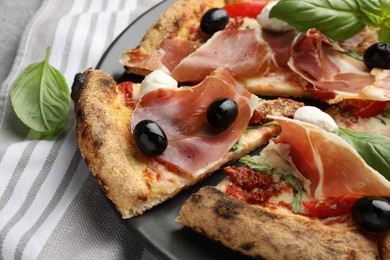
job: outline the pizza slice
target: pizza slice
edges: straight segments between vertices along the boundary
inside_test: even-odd
[[[156,71],[147,76],[141,83],[125,82],[117,84],[111,76],[100,70],[89,69],[76,76],[72,89],[72,95],[75,105],[77,136],[81,152],[89,168],[107,197],[112,201],[125,219],[138,215],[172,197],[183,189],[196,183],[208,176],[223,165],[234,161],[260,146],[278,133],[279,128],[272,124],[266,124],[268,114],[291,116],[303,103],[286,99],[260,100],[244,88],[224,69],[218,69],[196,86],[178,88],[176,81],[163,71]]]
[[[188,199],[181,209],[177,221],[232,249],[254,258],[273,259],[388,259],[390,255],[390,177],[387,171],[378,166],[380,173],[363,160],[357,150],[337,134],[328,132],[312,124],[281,117],[273,117],[282,127],[280,135],[272,140],[258,155],[246,156],[241,159],[244,165],[226,167],[227,178],[215,187],[207,186],[202,188]],[[389,138],[380,137],[388,146]]]

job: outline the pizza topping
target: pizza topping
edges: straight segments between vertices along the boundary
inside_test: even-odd
[[[367,164],[357,152],[353,146],[337,135],[332,133],[327,132],[316,126],[299,121],[280,117],[271,117],[279,122],[282,128],[281,134],[275,140],[276,143],[288,144],[290,148],[289,154],[291,157],[293,165],[306,179],[310,180],[309,194],[316,199],[322,199],[333,196],[338,197],[352,195],[360,196],[362,195],[385,196],[390,194],[390,182],[382,175]]]
[[[292,53],[288,64],[291,69],[309,82],[312,83],[318,92],[325,92],[338,94],[333,98],[327,102],[334,103],[338,102],[344,98],[354,98],[378,100],[390,100],[390,89],[388,81],[389,74],[380,72],[376,76],[374,71],[370,72],[366,67],[363,62],[355,59],[346,54],[340,47],[332,42],[318,31],[314,29],[310,29],[306,34],[303,34],[296,38],[291,49]]]
[[[285,98],[276,98],[278,99],[264,100],[260,100],[257,105],[253,114],[250,121],[250,125],[257,125],[265,123],[271,121],[271,119],[267,118],[268,115],[272,115],[288,117],[292,118],[298,108],[304,106],[304,103],[296,101],[291,99]]]
[[[167,147],[168,141],[166,135],[159,125],[151,120],[145,120],[138,122],[133,131],[134,139],[138,149],[145,154],[151,156],[157,156],[162,154]]]
[[[269,198],[279,192],[277,187],[273,183],[272,178],[263,173],[260,173],[253,170],[247,166],[239,167],[232,166],[230,167],[225,167],[224,169],[225,173],[229,176],[230,183],[226,189],[226,193],[233,196],[238,198],[248,203],[252,204],[263,205],[267,202]]]
[[[390,148],[390,138],[386,136],[380,134],[368,132],[360,131],[356,131],[340,128],[339,129],[338,135],[354,147],[355,149],[368,165],[369,165],[380,173],[386,178],[390,181],[390,157],[388,151],[389,146]]]
[[[379,42],[372,45],[368,48],[364,54],[364,62],[366,66],[370,69],[376,68],[389,69],[390,67],[390,45],[387,45],[389,44],[383,42]]]
[[[147,75],[141,83],[141,97],[148,93],[148,92],[153,91],[160,88],[170,88],[174,89],[178,87],[178,82],[169,75],[163,71],[161,70],[156,70]]]
[[[382,232],[390,230],[390,203],[388,199],[377,197],[364,197],[360,199],[353,205],[352,212],[353,219],[365,230],[373,232]]]
[[[273,2],[269,2],[260,13],[258,13],[257,19],[258,23],[262,26],[263,29],[272,31],[277,32],[284,32],[289,31],[295,29],[289,25],[285,21],[275,18],[270,18],[269,16],[271,9],[277,4],[277,0]]]
[[[156,51],[162,51],[163,54],[161,60],[162,64],[170,71],[171,71],[180,63],[182,59],[186,57],[200,47],[203,44],[197,41],[193,41],[180,39],[173,38],[175,39],[163,39],[158,47],[161,49]]]
[[[147,119],[152,120],[158,124],[164,131],[169,141],[167,148],[157,159],[171,165],[176,167],[185,172],[196,176],[201,171],[213,167],[213,163],[218,162],[234,145],[240,137],[247,126],[250,118],[252,114],[251,101],[253,95],[241,86],[231,75],[226,69],[218,69],[199,84],[193,87],[183,87],[175,89],[165,88],[155,90],[144,95],[136,107],[132,116],[131,129],[134,134],[134,128],[138,122]],[[206,116],[207,110],[211,103],[221,97],[233,99],[237,103],[238,109],[238,115],[236,119],[226,131],[217,131],[208,124]],[[212,150],[207,148],[212,146]]]
[[[129,107],[132,108],[134,108],[139,99],[139,88],[135,87],[134,87],[136,83],[134,83],[130,81],[126,81],[117,85],[117,88],[119,92],[123,94],[124,98],[124,104]]]
[[[349,100],[344,100],[336,104],[337,108],[342,110],[343,111],[355,116],[364,118],[368,118],[376,116],[382,113],[388,103],[388,101],[377,101],[371,100],[351,99],[347,99]]]
[[[206,116],[209,123],[214,127],[218,129],[225,130],[232,124],[237,117],[238,113],[238,108],[237,104],[233,99],[229,98],[220,98],[211,103],[207,110]]]
[[[221,8],[213,8],[209,10],[202,16],[200,24],[202,31],[206,33],[207,34],[211,35],[218,31],[222,30],[225,28],[229,21],[229,16],[225,9]]]
[[[325,130],[326,131],[333,133],[337,133],[338,131],[338,126],[330,115],[324,112],[318,108],[313,106],[304,106],[296,110],[294,115],[294,119],[304,122],[313,124]]]
[[[323,200],[319,200],[303,201],[302,204],[304,206],[307,215],[312,215],[320,218],[324,218],[342,215],[347,214],[352,214],[352,208],[354,204],[360,197],[354,196],[344,196],[342,197],[329,197]]]
[[[216,69],[222,67],[227,69],[235,78],[251,76],[255,75],[260,76],[266,74],[269,70],[272,61],[272,57],[267,43],[259,39],[257,29],[250,29],[248,30],[224,30],[216,33],[203,45],[193,53],[188,56],[181,61],[171,74],[178,82],[199,82]]]
[[[228,13],[230,18],[243,17],[256,18],[261,12],[263,9],[268,3],[268,1],[248,1],[246,2],[239,2],[231,4],[226,5],[223,7]]]

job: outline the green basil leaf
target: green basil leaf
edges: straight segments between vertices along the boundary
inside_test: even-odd
[[[385,28],[381,28],[378,33],[378,37],[379,41],[383,42],[390,43],[390,29]]]
[[[351,144],[365,161],[369,165],[383,175],[386,179],[390,180],[390,155],[389,151],[390,145],[390,138],[379,134],[366,132],[347,130],[348,129],[339,128],[338,135]]]
[[[382,8],[382,1],[374,0],[357,0],[360,7],[360,9],[363,15],[362,17],[365,21],[367,25],[370,25],[380,27],[385,16],[384,16]]]
[[[49,64],[50,48],[48,48],[46,54],[45,60],[41,62],[32,64],[25,68],[17,78],[14,83],[11,92],[11,100],[15,113],[23,123],[33,130],[45,136],[54,136],[64,129],[66,125],[70,106],[70,92],[64,77],[60,72]]]
[[[296,193],[296,194],[291,206],[293,212],[295,213],[299,213],[301,209],[302,205],[302,194],[301,187],[299,181],[294,175],[290,174],[285,174],[281,177],[284,179],[293,187]]]
[[[336,1],[326,0],[280,0],[272,9],[270,13],[270,18],[274,17],[285,21],[290,25],[294,27],[299,31],[306,31],[312,28],[316,28],[324,34],[336,41],[340,41],[348,39],[360,32],[365,26],[359,6],[356,0],[340,0]]]

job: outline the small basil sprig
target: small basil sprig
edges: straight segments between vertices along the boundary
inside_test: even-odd
[[[14,83],[11,92],[11,101],[15,112],[19,119],[26,125],[33,130],[39,133],[44,137],[50,137],[54,136],[60,132],[66,127],[70,104],[70,92],[64,76],[56,69],[49,64],[50,48],[46,50],[46,56],[44,61],[32,64],[26,67],[17,78]]]
[[[387,179],[390,181],[390,138],[379,134],[367,132],[360,131],[356,131],[339,128],[338,135],[352,145],[363,159],[369,165],[380,173]]]
[[[294,27],[299,31],[305,31],[312,28],[316,28],[324,34],[336,41],[342,41],[352,37],[361,31],[367,25],[380,28],[378,35],[380,41],[390,43],[390,0],[339,0],[335,1],[331,0],[280,0],[272,9],[270,13],[270,18],[274,17],[285,21],[290,25]]]

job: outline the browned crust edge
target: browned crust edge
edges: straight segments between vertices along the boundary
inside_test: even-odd
[[[343,229],[323,224],[317,220],[291,213],[285,210],[252,206],[226,194],[212,186],[207,186],[202,188],[188,199],[181,209],[177,221],[232,249],[254,258],[279,259],[379,259],[378,242],[356,229]]]

